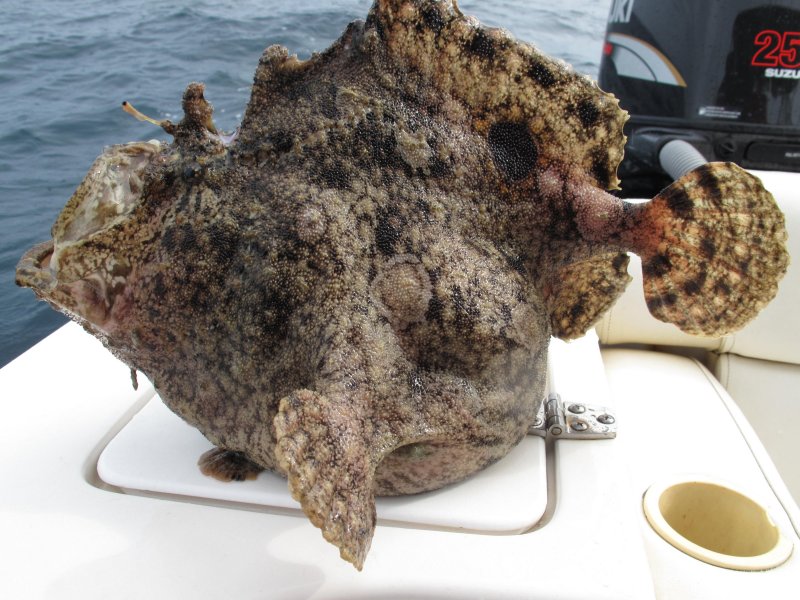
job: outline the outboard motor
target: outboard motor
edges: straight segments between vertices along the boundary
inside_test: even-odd
[[[658,154],[664,154],[669,167],[678,171],[696,166],[698,161],[732,161],[745,168],[791,171],[800,170],[800,0],[613,0],[599,74],[600,87],[616,95],[631,117],[625,129],[629,139],[620,172],[624,196],[650,196],[677,176],[666,174]],[[676,139],[687,143],[664,146]]]

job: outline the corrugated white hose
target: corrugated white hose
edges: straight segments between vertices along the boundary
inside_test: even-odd
[[[675,181],[690,171],[708,162],[698,150],[689,143],[683,140],[676,139],[668,142],[662,147],[659,153],[659,160],[662,167]]]

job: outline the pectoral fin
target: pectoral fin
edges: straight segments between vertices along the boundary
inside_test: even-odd
[[[614,252],[564,266],[553,273],[543,288],[543,295],[550,317],[552,333],[555,337],[566,340],[578,338],[594,325],[613,304],[624,290],[631,278],[627,273],[628,256],[624,253]]]
[[[658,319],[675,324],[688,333],[711,336],[720,336],[738,330],[754,317],[777,293],[778,283],[785,273],[788,263],[784,217],[771,195],[756,177],[731,163],[710,163],[688,173],[661,192],[651,202],[640,206],[633,249],[642,257],[645,295],[649,311]]]
[[[276,452],[280,468],[287,473],[291,495],[299,501],[305,513],[314,525],[320,528],[326,540],[339,547],[341,557],[361,570],[373,536],[376,520],[373,486],[375,468],[381,457],[369,444],[364,421],[357,406],[346,398],[331,398],[309,390],[298,390],[281,400],[279,411],[274,421],[277,439]]]
[[[241,481],[255,479],[264,468],[250,460],[242,453],[220,448],[213,448],[202,455],[198,461],[198,465],[203,474],[221,481]]]

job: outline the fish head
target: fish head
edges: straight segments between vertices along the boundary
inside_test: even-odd
[[[52,239],[35,246],[23,255],[16,269],[16,284],[32,288],[38,296],[79,322],[88,323],[103,331],[110,327],[124,304],[129,281],[134,268],[124,241],[138,208],[143,204],[147,170],[163,159],[163,145],[158,140],[110,146],[98,157],[58,217],[51,230]]]

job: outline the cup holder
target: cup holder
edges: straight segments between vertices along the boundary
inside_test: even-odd
[[[742,492],[726,484],[709,480],[681,478],[654,484],[645,492],[643,504],[646,518],[655,531],[669,543],[694,558],[716,566],[745,571],[765,570],[776,567],[787,560],[793,549],[792,543],[783,535],[762,506]]]

